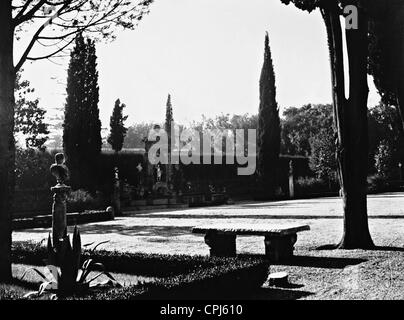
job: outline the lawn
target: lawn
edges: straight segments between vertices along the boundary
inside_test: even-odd
[[[250,298],[255,299],[293,299],[328,300],[344,299],[351,300],[381,300],[404,299],[404,251],[381,250],[333,250],[299,251],[297,256],[287,264],[281,265],[271,265],[270,272],[286,271],[289,275],[290,286],[286,288],[277,288],[277,290],[267,290],[272,288],[265,286],[261,293]]]

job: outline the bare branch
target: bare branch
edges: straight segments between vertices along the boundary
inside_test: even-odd
[[[114,34],[118,27],[126,29],[134,29],[139,21],[149,12],[148,8],[154,0],[37,0],[28,0],[24,2],[19,0],[18,5],[14,7],[17,12],[14,21],[16,27],[16,38],[18,39],[27,31],[32,30],[32,25],[38,25],[38,22],[45,20],[39,27],[30,40],[28,44],[16,66],[16,72],[20,69],[26,60],[31,60],[48,59],[53,56],[68,48],[68,44],[72,43],[77,34],[82,33],[91,33],[93,39],[115,39]],[[56,47],[49,53],[40,53],[33,56],[31,52],[37,43],[42,48]],[[59,46],[63,41],[66,43],[62,45],[63,50]],[[47,9],[53,8],[53,12]]]

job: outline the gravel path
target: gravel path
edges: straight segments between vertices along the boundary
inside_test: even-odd
[[[318,199],[269,202],[245,202],[232,205],[214,207],[194,208],[179,210],[160,210],[156,212],[136,213],[110,221],[86,224],[79,227],[82,235],[83,243],[110,240],[108,244],[103,246],[103,249],[136,252],[182,254],[208,254],[208,247],[204,244],[203,235],[192,234],[190,230],[193,226],[218,222],[222,223],[271,224],[280,224],[297,223],[310,225],[311,230],[299,233],[296,249],[311,249],[324,245],[338,242],[342,234],[342,204],[340,198],[320,198]],[[393,243],[396,246],[404,246],[404,192],[370,196],[368,201],[369,221],[372,236],[375,243],[380,246],[387,246]],[[264,246],[262,237],[237,237],[237,247],[239,252],[264,253]],[[14,241],[30,240],[39,241],[47,236],[51,229],[35,229],[15,231],[12,236]]]

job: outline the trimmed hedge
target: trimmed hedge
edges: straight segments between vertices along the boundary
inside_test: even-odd
[[[100,211],[93,210],[77,213],[68,213],[66,216],[68,226],[93,222],[107,221],[112,219],[111,214],[106,211]],[[36,228],[48,228],[52,226],[52,215],[45,215],[43,216],[38,216],[31,218],[13,219],[12,224],[12,229],[15,230],[27,229]]]
[[[126,287],[93,293],[85,297],[85,299],[98,300],[174,300],[178,299],[185,300],[212,299],[245,299],[251,291],[260,287],[265,281],[268,275],[269,268],[268,263],[263,260],[250,258],[245,259],[229,258],[214,259],[214,265],[206,268],[199,268],[190,273],[157,280],[156,282]]]
[[[94,251],[88,250],[84,250],[82,255],[83,261],[91,257],[94,260],[103,264],[108,271],[133,274],[140,274],[145,276],[158,277],[165,277],[187,273],[198,268],[208,268],[216,265],[222,263],[223,259],[213,258],[202,256],[174,255],[149,254],[143,253],[132,253],[115,251],[99,250]],[[43,265],[43,261],[47,258],[46,241],[42,243],[34,242],[14,242],[12,246],[12,259],[13,263],[27,264],[41,266]]]
[[[169,255],[113,252],[102,250],[93,251],[85,250],[83,254],[83,260],[90,258],[102,263],[108,271],[125,273],[158,278],[155,282],[108,290],[99,290],[91,292],[87,295],[70,297],[70,299],[112,300],[133,299],[181,299],[234,298],[261,286],[268,274],[268,262],[262,258],[243,256],[236,258],[211,258],[203,256]],[[13,243],[12,252],[13,263],[17,263],[37,265],[42,265],[47,253],[43,244],[30,242]]]
[[[7,288],[0,288],[0,300],[17,300],[21,298],[21,295],[16,291],[12,289]]]

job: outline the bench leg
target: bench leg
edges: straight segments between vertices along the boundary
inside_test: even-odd
[[[232,257],[236,256],[236,235],[220,234],[216,232],[207,232],[205,236],[205,242],[210,248],[210,255],[218,257]]]
[[[281,236],[266,236],[264,241],[265,245],[265,253],[269,260],[274,262],[278,262],[282,260],[287,260],[293,256],[294,245],[297,240],[297,234],[291,234],[293,235]]]

